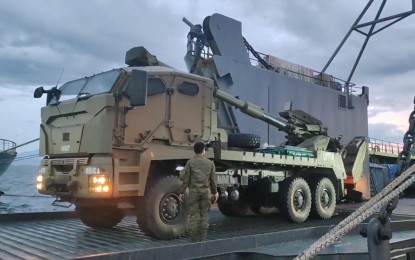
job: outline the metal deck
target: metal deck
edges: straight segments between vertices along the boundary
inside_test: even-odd
[[[152,239],[144,235],[140,230],[135,221],[135,217],[129,216],[113,229],[101,230],[94,230],[83,225],[80,220],[76,218],[73,212],[52,213],[0,215],[0,259],[74,259],[78,258],[111,259],[186,259],[193,258],[222,259],[245,259],[246,254],[264,257],[275,257],[277,252],[291,255],[302,247],[306,246],[327,231],[350,213],[350,207],[342,207],[338,210],[338,214],[330,220],[310,220],[303,224],[297,224],[289,223],[276,214],[264,216],[249,216],[241,218],[229,218],[224,216],[217,210],[211,210],[210,215],[210,227],[206,243],[191,243],[186,237],[170,241],[164,241]],[[415,217],[400,215],[393,218],[397,221],[404,221],[404,226],[415,230]],[[364,246],[365,242],[358,242]],[[280,248],[276,252],[274,248]],[[289,252],[287,248],[292,248]]]

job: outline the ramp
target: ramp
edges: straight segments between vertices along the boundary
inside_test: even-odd
[[[142,233],[136,223],[134,216],[128,216],[118,225],[113,229],[95,230],[84,226],[73,212],[0,215],[0,259],[198,259],[251,259],[251,255],[258,259],[285,257],[292,258],[300,248],[306,247],[336,224],[346,217],[350,211],[341,209],[333,219],[327,220],[311,220],[302,224],[296,224],[285,221],[277,214],[262,216],[250,216],[239,218],[229,218],[224,216],[217,210],[211,210],[210,215],[210,226],[207,241],[199,243],[191,243],[186,236],[178,240],[164,241],[149,238]],[[395,225],[410,229],[409,232],[415,231],[415,217],[400,215],[394,217]],[[347,253],[353,257],[357,253],[367,254],[365,239],[359,238],[358,244],[363,248]],[[340,254],[339,245],[333,249],[328,248],[326,254]],[[401,233],[410,238],[415,237],[414,233]],[[357,242],[358,235],[354,234],[350,239]],[[348,244],[347,240],[343,244],[345,249]]]

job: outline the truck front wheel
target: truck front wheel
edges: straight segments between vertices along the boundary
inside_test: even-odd
[[[307,220],[310,213],[311,207],[311,192],[308,184],[303,178],[299,177],[294,178],[290,177],[283,181],[280,193],[280,210],[283,215],[292,221],[296,223],[301,223]]]
[[[147,235],[156,238],[166,240],[174,239],[179,237],[184,233],[187,219],[187,210],[184,204],[180,199],[177,193],[180,189],[181,183],[178,176],[170,175],[171,176],[162,177],[155,180],[147,188],[145,196],[141,200],[137,207],[137,222],[141,230]]]
[[[311,183],[310,183],[312,194],[312,206],[311,211],[312,215],[322,219],[328,219],[332,217],[334,213],[336,205],[336,195],[334,186],[331,180],[327,178],[321,178],[316,181]]]
[[[87,226],[94,228],[111,228],[117,225],[124,217],[123,213],[120,209],[113,207],[76,207],[76,211],[78,214],[82,222]]]

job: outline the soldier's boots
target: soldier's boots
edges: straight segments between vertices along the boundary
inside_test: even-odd
[[[200,233],[200,240],[198,241],[205,241],[206,239],[207,234],[207,230],[201,230]]]
[[[189,232],[189,237],[192,242],[197,242],[201,241],[198,239],[200,239],[199,234],[197,231],[198,230],[193,230]]]
[[[191,232],[189,235],[190,239],[192,242],[196,242],[205,241],[206,239],[207,234],[207,230],[200,230],[200,234],[199,232]]]

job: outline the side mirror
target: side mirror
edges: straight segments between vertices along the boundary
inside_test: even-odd
[[[42,97],[43,93],[47,93],[46,92],[43,88],[44,87],[39,87],[35,89],[34,94],[34,98],[38,98]]]
[[[54,97],[56,97],[56,99],[59,99],[61,92],[56,86],[49,90],[44,90],[44,88],[43,87],[39,87],[35,89],[34,94],[34,98],[38,98],[42,97],[43,93],[47,93],[47,97],[46,104],[47,106],[53,98]]]
[[[144,106],[146,103],[147,94],[147,90],[148,76],[146,71],[139,70],[135,69],[133,69],[131,79],[124,92],[129,98],[130,100],[131,106]]]

